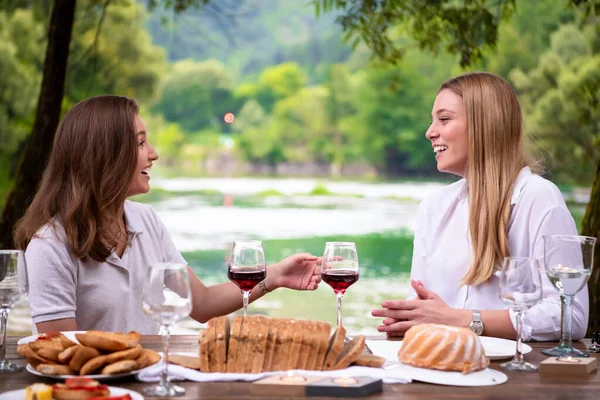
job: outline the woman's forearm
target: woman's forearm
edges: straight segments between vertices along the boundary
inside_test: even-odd
[[[482,335],[504,338],[515,340],[517,333],[512,323],[509,312],[508,310],[483,310],[481,313],[481,317],[484,328]],[[452,319],[447,323],[457,326],[468,327],[472,319],[472,311],[468,309],[456,309],[452,316]]]
[[[228,282],[207,287],[198,279],[191,269],[189,269],[190,283],[192,295],[192,311],[190,315],[193,319],[203,323],[216,316],[227,315],[241,308],[243,304],[242,299],[242,294],[240,288],[232,282]],[[275,282],[276,274],[272,272],[274,266],[269,266],[267,277],[265,281],[265,287],[270,291],[276,288]],[[258,285],[253,288],[250,298],[250,303],[261,297],[265,294]]]

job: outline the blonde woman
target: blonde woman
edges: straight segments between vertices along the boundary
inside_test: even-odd
[[[493,74],[477,72],[461,75],[442,84],[433,106],[432,122],[425,136],[431,141],[439,171],[458,175],[464,178],[434,193],[423,200],[417,214],[409,296],[407,300],[383,301],[381,310],[374,310],[371,315],[385,318],[378,330],[392,336],[402,336],[409,327],[421,323],[430,322],[469,327],[478,334],[514,339],[516,320],[499,297],[497,268],[505,256],[543,258],[543,236],[553,234],[577,234],[576,226],[560,192],[553,183],[533,173],[524,148],[522,113],[515,92],[505,80]],[[524,340],[556,340],[560,338],[561,303],[558,295],[546,276],[542,274],[544,299],[526,313],[523,335]],[[582,338],[586,333],[589,311],[587,286],[577,294],[573,306],[572,339]]]

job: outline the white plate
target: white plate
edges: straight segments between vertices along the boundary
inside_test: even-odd
[[[136,374],[143,370],[141,369],[137,370],[125,373],[109,375],[105,374],[89,375],[84,375],[86,377],[100,381],[110,380],[128,376],[136,375]],[[80,377],[80,375],[49,375],[43,374],[36,370],[29,364],[27,364],[26,369],[31,374],[43,377],[62,380],[73,377]],[[60,333],[62,333],[68,338],[74,342],[79,343],[76,338],[74,334],[84,333],[87,331],[64,331]],[[19,345],[35,341],[41,335],[30,335],[32,336],[25,337],[21,339],[17,342]]]
[[[497,360],[511,358],[515,355],[516,347],[516,341],[491,337],[482,336],[480,339],[486,355],[491,360]],[[402,345],[403,341],[371,340],[367,340],[367,344],[373,353],[374,354],[383,357],[387,360],[393,362],[398,361],[398,352]],[[532,347],[522,342],[522,353],[526,354],[532,351]]]
[[[93,379],[98,381],[102,381],[111,380],[123,377],[135,375],[144,370],[141,369],[125,373],[108,375],[109,374],[87,375],[51,375],[43,374],[36,370],[29,364],[27,364],[26,369],[29,373],[42,377],[50,378],[54,379],[63,380],[74,377],[84,377]]]
[[[84,333],[86,333],[86,331],[63,331],[62,334],[64,334],[67,338],[76,343],[79,343],[75,337],[75,334]],[[28,343],[37,340],[40,335],[30,335],[32,336],[25,337],[18,340],[17,344],[19,345]]]
[[[401,364],[394,370],[399,370],[412,379],[418,381],[443,385],[456,386],[489,386],[502,384],[507,381],[507,377],[503,372],[488,368],[484,370],[463,374],[459,372],[449,371],[442,371],[438,370],[415,367],[403,364]]]
[[[492,337],[488,337],[482,336],[480,339],[485,351],[486,356],[491,360],[497,360],[511,358],[515,355],[516,349],[516,341]],[[526,354],[532,351],[532,347],[524,343],[523,342],[521,348],[522,354]]]
[[[144,400],[144,397],[139,393],[135,391],[123,388],[117,387],[109,386],[110,396],[121,396],[127,394],[131,396],[132,400]],[[25,389],[20,389],[7,392],[0,394],[0,400],[23,400],[25,397]]]

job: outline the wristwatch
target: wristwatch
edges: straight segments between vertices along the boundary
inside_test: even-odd
[[[481,312],[478,310],[473,309],[472,312],[472,320],[469,325],[469,327],[475,334],[480,335],[483,333],[484,327],[481,318]]]

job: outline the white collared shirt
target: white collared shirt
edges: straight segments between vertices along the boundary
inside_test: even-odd
[[[162,222],[151,206],[126,200],[124,208],[129,242],[121,258],[113,252],[105,262],[97,262],[89,257],[84,262],[76,258],[66,242],[65,234],[61,224],[55,221],[56,231],[48,224],[39,230],[26,249],[26,255],[29,283],[29,299],[32,319],[34,323],[75,317],[78,329],[85,330],[126,331],[135,330],[143,334],[158,334],[158,326],[150,317],[142,311],[143,283],[149,265],[160,262],[187,263],[175,247]]]
[[[487,283],[477,286],[470,285],[462,286],[460,282],[471,266],[472,254],[469,227],[469,207],[466,180],[462,179],[435,192],[423,200],[417,213],[411,274],[411,278],[421,280],[426,288],[438,294],[450,307],[463,309],[496,310],[508,308],[499,297],[499,272],[494,273]],[[543,235],[578,235],[576,226],[559,189],[551,182],[533,173],[526,167],[520,172],[514,187],[511,200],[511,213],[508,237],[510,255],[516,257],[533,257],[543,261],[544,251]],[[523,340],[559,340],[561,331],[561,305],[558,293],[542,270],[543,300],[526,312],[523,333]],[[584,337],[587,329],[589,309],[587,284],[576,296],[573,305],[572,338],[576,340]],[[510,314],[513,326],[517,327],[515,317],[511,309]],[[411,286],[408,299],[417,297]]]

